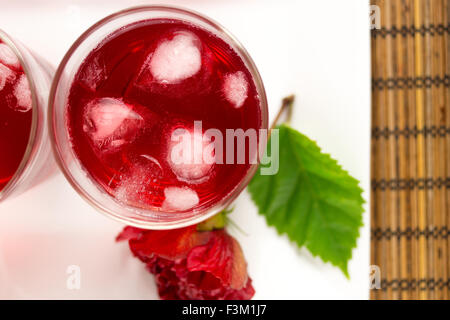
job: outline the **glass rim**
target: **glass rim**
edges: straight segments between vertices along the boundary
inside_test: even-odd
[[[29,137],[26,149],[19,165],[12,177],[0,192],[0,202],[5,199],[11,194],[32,161],[33,149],[37,140],[38,132],[37,133],[39,114],[38,109],[36,88],[31,70],[32,70],[24,56],[21,49],[16,44],[16,43],[7,33],[0,29],[0,40],[10,48],[18,58],[25,75],[26,75],[28,81],[31,94],[32,104],[32,119]]]
[[[125,224],[140,228],[156,230],[181,228],[201,222],[214,215],[229,206],[246,187],[258,168],[258,163],[252,164],[238,184],[222,199],[211,206],[200,211],[192,216],[174,221],[164,222],[154,222],[143,219],[138,219],[114,212],[102,204],[85,190],[71,173],[63,158],[59,145],[56,132],[55,106],[56,95],[61,78],[70,59],[84,41],[90,37],[94,32],[116,19],[132,14],[149,11],[160,11],[185,15],[201,21],[214,28],[216,32],[224,34],[244,60],[247,67],[251,73],[259,94],[261,117],[261,129],[268,129],[268,104],[265,89],[261,77],[257,68],[249,54],[242,44],[226,29],[212,19],[200,13],[179,6],[149,5],[147,6],[136,6],[121,10],[109,15],[95,23],[80,35],[71,46],[64,56],[55,73],[50,91],[48,105],[48,128],[53,152],[58,165],[67,180],[78,194],[95,209],[108,217]],[[144,208],[143,211],[154,214],[159,214],[162,212]],[[125,207],[131,207],[125,204],[120,204]],[[81,162],[77,159],[83,170]],[[145,20],[137,20],[136,22]]]

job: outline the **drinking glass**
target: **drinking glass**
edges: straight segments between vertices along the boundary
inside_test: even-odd
[[[23,156],[17,169],[7,183],[0,191],[0,202],[18,195],[36,185],[48,176],[55,167],[47,128],[47,109],[48,95],[50,90],[54,69],[47,62],[30,50],[20,42],[13,38],[0,29],[0,42],[7,46],[18,58],[28,82],[31,95],[31,127],[28,142]],[[2,157],[8,157],[8,154],[2,154]],[[9,119],[0,119],[6,121]]]
[[[241,58],[250,72],[260,100],[261,129],[267,129],[267,102],[264,87],[260,76],[254,63],[247,52],[234,36],[217,23],[202,15],[188,10],[175,7],[159,6],[147,6],[127,9],[111,15],[98,22],[81,35],[75,42],[64,57],[55,75],[49,99],[49,122],[50,134],[57,161],[65,176],[75,190],[90,204],[104,214],[126,224],[145,229],[165,229],[178,228],[197,223],[212,216],[228,206],[241,192],[247,185],[257,168],[257,164],[253,164],[244,176],[228,195],[210,207],[205,209],[176,213],[137,207],[127,205],[118,201],[93,181],[74,152],[68,130],[67,115],[67,103],[72,83],[81,65],[88,55],[95,49],[110,35],[124,27],[153,19],[175,19],[187,22],[210,32],[219,37],[232,47]]]

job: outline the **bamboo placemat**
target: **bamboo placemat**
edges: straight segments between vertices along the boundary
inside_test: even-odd
[[[380,267],[381,289],[371,291],[372,299],[450,299],[450,106],[450,0],[372,0],[372,4],[380,6],[381,29],[372,30],[372,126],[371,263]]]

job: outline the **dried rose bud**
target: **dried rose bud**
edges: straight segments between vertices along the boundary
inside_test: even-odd
[[[180,229],[160,231],[143,230],[127,226],[118,237],[116,241],[128,240],[130,248],[134,255],[146,264],[149,271],[155,275],[160,297],[165,300],[180,299],[209,299],[213,300],[224,299],[236,299],[243,300],[252,298],[255,292],[247,273],[247,265],[241,248],[238,242],[223,229],[208,231],[198,231],[196,225]]]

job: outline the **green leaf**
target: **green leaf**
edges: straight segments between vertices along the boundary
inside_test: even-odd
[[[300,247],[305,246],[315,256],[319,255],[324,262],[330,262],[341,269],[345,275],[349,278],[347,265],[352,255],[352,250],[356,245],[356,241],[359,236],[359,229],[362,225],[363,202],[362,191],[357,180],[352,177],[329,155],[322,152],[315,142],[287,125],[280,125],[279,130],[279,172],[274,175],[261,175],[261,167],[249,185],[249,191],[261,214],[266,218],[268,224],[275,227],[280,234],[285,234]],[[270,152],[272,140],[268,142],[268,149]]]

